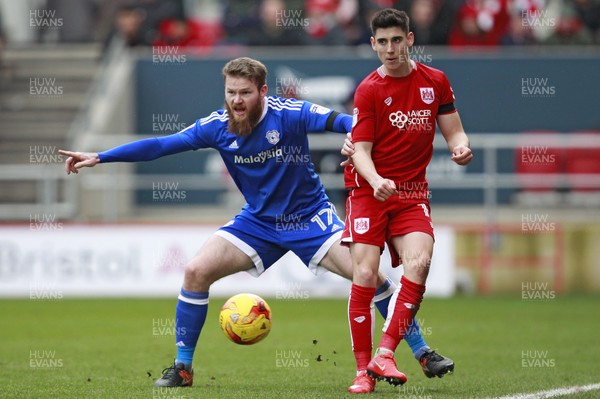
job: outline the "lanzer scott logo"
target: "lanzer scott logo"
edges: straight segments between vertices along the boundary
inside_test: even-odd
[[[354,231],[358,234],[363,234],[367,232],[369,230],[370,226],[369,222],[369,218],[358,218],[354,220]]]
[[[276,130],[271,130],[266,133],[266,137],[269,143],[273,145],[277,144],[279,142],[280,138],[280,133]]]
[[[430,104],[434,102],[435,98],[433,88],[429,87],[421,87],[420,89],[421,97],[422,101],[427,104]]]
[[[392,125],[393,126],[401,130],[410,130],[423,131],[427,132],[433,130],[433,125],[430,120],[431,114],[431,110],[427,109],[423,109],[419,110],[411,110],[406,113],[399,111],[390,113],[388,118]]]

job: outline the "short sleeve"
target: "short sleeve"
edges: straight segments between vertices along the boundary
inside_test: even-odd
[[[454,103],[455,99],[454,93],[452,89],[448,79],[442,72],[440,82],[440,105],[438,109],[438,114],[447,114],[455,112],[456,110]]]
[[[352,141],[357,142],[362,141],[373,142],[375,137],[375,126],[376,116],[375,112],[374,99],[371,93],[372,91],[370,87],[364,84],[360,84],[355,92],[354,103],[352,129]]]

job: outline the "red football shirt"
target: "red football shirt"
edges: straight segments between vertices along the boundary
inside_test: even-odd
[[[385,178],[395,181],[399,190],[410,191],[420,191],[428,189],[425,174],[433,152],[433,141],[436,125],[436,115],[456,112],[454,105],[454,96],[448,80],[442,71],[412,61],[413,69],[409,75],[399,78],[385,75],[381,66],[365,78],[357,88],[354,99],[352,138],[353,142],[367,141],[373,143],[371,156],[378,174]],[[344,175],[346,188],[371,187],[358,173],[351,164],[345,168]]]

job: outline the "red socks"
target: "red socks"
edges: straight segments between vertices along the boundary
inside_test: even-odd
[[[402,276],[400,281],[402,285],[399,293],[393,307],[388,313],[388,317],[384,326],[382,338],[379,347],[385,348],[394,352],[400,341],[404,336],[420,306],[425,292],[425,285],[416,284]]]
[[[358,371],[365,370],[371,358],[372,352],[372,338],[374,326],[374,308],[372,303],[376,288],[364,287],[352,284],[348,307],[348,312],[353,352],[355,356]]]

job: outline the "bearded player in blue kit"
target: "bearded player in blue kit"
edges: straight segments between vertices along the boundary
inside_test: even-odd
[[[348,249],[339,244],[344,226],[330,202],[310,160],[307,133],[329,131],[344,133],[351,131],[352,117],[305,101],[267,96],[266,67],[257,60],[243,57],[228,62],[223,69],[226,109],[215,111],[174,135],[136,141],[99,153],[88,153],[59,150],[67,159],[65,165],[67,173],[77,173],[80,168],[94,166],[99,163],[148,161],[167,155],[210,147],[219,152],[231,176],[247,202],[238,215],[215,232],[186,266],[183,284],[176,307],[175,324],[177,354],[174,364],[163,371],[163,376],[153,384],[160,387],[193,386],[192,358],[206,318],[211,283],[242,270],[258,277],[288,251],[293,251],[313,273],[318,274],[323,268],[351,280],[352,264]],[[418,323],[414,319],[412,333],[406,339],[426,374],[440,376],[451,370],[453,362],[431,350],[424,342]],[[396,287],[380,273],[374,303],[385,319],[390,299]],[[301,230],[280,229],[278,221],[291,219],[308,227]]]

